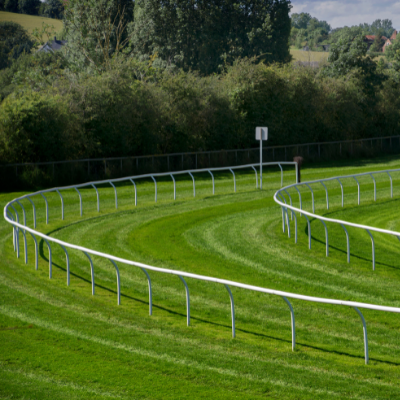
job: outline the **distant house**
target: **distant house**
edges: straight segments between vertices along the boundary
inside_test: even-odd
[[[40,47],[38,51],[40,52],[44,52],[48,53],[49,52],[53,52],[61,50],[63,46],[64,46],[68,43],[67,42],[66,40],[57,40],[55,36],[54,39],[54,40],[50,42],[46,42],[43,46]]]
[[[386,47],[392,44],[395,39],[396,39],[397,35],[397,30],[395,30],[390,38],[386,40],[382,49],[383,53],[384,52],[386,51]]]
[[[384,36],[381,37],[384,43],[381,49],[382,52],[385,52],[386,47],[392,44],[392,42],[396,39],[397,33],[397,31],[395,30],[390,38],[388,38]],[[364,42],[366,42],[368,46],[368,51],[374,42],[376,38],[376,36],[374,35],[366,35],[364,39]]]

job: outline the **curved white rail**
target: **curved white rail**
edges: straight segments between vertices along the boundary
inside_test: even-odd
[[[81,206],[79,211],[82,211],[82,199],[77,188],[91,186],[96,190],[97,198],[97,209],[100,210],[100,203],[99,192],[95,186],[104,183],[109,183],[115,188],[115,203],[117,208],[117,189],[109,180],[44,190],[17,198],[8,203],[4,209],[4,218],[13,228],[13,242],[14,248],[19,258],[19,232],[21,231],[26,239],[26,232],[30,233],[35,242],[36,269],[37,269],[38,249],[36,235],[46,242],[49,252],[49,278],[52,274],[52,254],[50,242],[60,245],[65,252],[67,265],[67,284],[69,284],[69,256],[66,248],[82,251],[90,261],[91,275],[92,295],[95,295],[95,283],[94,266],[90,255],[104,258],[108,260],[114,265],[117,276],[117,282],[118,304],[120,304],[120,277],[117,263],[120,263],[137,267],[141,269],[147,277],[149,289],[149,314],[152,315],[152,288],[151,281],[148,271],[164,273],[178,276],[184,284],[186,293],[187,325],[190,325],[190,307],[189,288],[184,278],[189,278],[224,285],[230,297],[232,326],[232,337],[236,336],[235,323],[234,299],[230,288],[234,287],[281,297],[288,304],[291,316],[292,338],[292,349],[295,350],[295,319],[293,307],[288,299],[296,299],[311,302],[345,306],[354,308],[362,319],[364,335],[365,363],[368,363],[368,346],[366,324],[364,318],[359,310],[361,308],[373,310],[400,313],[400,308],[357,302],[315,297],[265,288],[222,279],[175,270],[161,268],[129,260],[65,242],[39,232],[27,226],[24,219],[24,224],[20,224],[18,213],[14,206],[26,197],[33,205],[32,196],[41,195],[46,201],[46,223],[48,223],[48,203],[43,193],[53,192],[68,189],[74,189],[78,191]],[[188,174],[192,177],[195,196],[195,181],[192,173],[201,172],[209,172],[213,179],[213,193],[214,191],[214,177],[211,172],[227,170],[233,173],[232,169],[251,168],[255,171],[257,184],[257,172],[255,168],[256,164],[237,167],[220,168],[188,171],[174,172],[174,175]],[[154,176],[171,176],[170,172],[163,174],[149,174],[140,176],[123,178],[112,180],[114,182],[131,181],[135,188],[135,206],[137,203],[137,192],[134,180],[142,178],[152,178],[155,183]],[[277,200],[278,191],[273,198],[282,206],[283,216],[289,226],[288,208],[294,211],[301,211],[292,206]],[[281,165],[295,165],[297,175],[297,164],[290,162],[281,162],[279,163],[264,163],[263,165],[276,165],[280,167],[283,180],[283,170]],[[315,215],[301,210],[305,217]],[[26,242],[25,240],[25,259],[28,263]],[[293,212],[296,223],[296,241],[297,239],[297,218]],[[34,213],[34,225],[36,228],[36,213]],[[16,218],[14,218],[10,209],[15,212]],[[154,198],[157,199],[157,191]],[[301,196],[299,191],[300,201],[301,203]],[[292,185],[284,189],[294,186]]]

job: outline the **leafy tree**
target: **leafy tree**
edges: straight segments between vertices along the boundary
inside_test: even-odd
[[[0,11],[4,11],[5,0],[0,0]]]
[[[299,13],[295,13],[291,15],[291,21],[292,27],[299,29],[307,29],[310,21],[311,21],[312,17],[309,13],[303,13],[297,14]]]
[[[41,5],[40,15],[42,15],[49,18],[61,19],[63,18],[64,8],[64,2],[61,0],[45,0]]]
[[[133,44],[137,55],[146,58],[157,53],[159,63],[165,66],[171,65],[186,70],[197,70],[204,74],[209,74],[217,72],[224,61],[229,64],[239,57],[249,57],[258,56],[260,60],[268,62],[276,61],[283,62],[290,60],[288,45],[288,40],[290,32],[290,20],[288,14],[290,10],[290,2],[285,0],[206,0],[199,2],[192,0],[136,0],[135,5],[135,14],[133,30]]]
[[[385,51],[386,59],[391,63],[393,75],[394,79],[399,83],[400,83],[400,40],[396,39],[391,45],[387,46]]]
[[[18,0],[18,9],[19,13],[24,14],[33,15],[37,15],[38,13],[41,2],[40,0]]]
[[[6,68],[11,65],[12,61],[18,58],[21,54],[30,52],[33,46],[33,43],[28,34],[22,26],[16,23],[12,22],[0,22],[0,69]]]
[[[367,45],[364,41],[364,35],[359,35],[351,39],[350,41],[348,37],[341,37],[337,43],[332,45],[330,51],[330,55],[328,59],[329,63],[322,71],[322,75],[338,78],[348,75],[352,73],[355,77],[359,79],[362,88],[364,92],[371,96],[375,95],[375,86],[379,86],[383,80],[383,76],[377,72],[377,65],[367,54]]]
[[[392,23],[392,21],[388,19],[384,19],[384,20],[377,19],[371,24],[370,28],[370,32],[375,35],[379,34],[388,38],[391,36],[394,30]]]
[[[112,58],[118,56],[127,45],[129,40],[127,29],[128,23],[132,21],[133,17],[133,9],[134,3],[130,0],[70,0],[66,3],[64,23],[65,32],[68,42],[66,49],[68,58],[78,70],[87,67],[95,70],[99,72],[110,68]]]
[[[18,0],[5,0],[4,6],[4,10],[8,12],[18,13]]]

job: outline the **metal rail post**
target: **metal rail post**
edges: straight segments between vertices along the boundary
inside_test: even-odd
[[[32,200],[31,200],[29,196],[27,196],[28,202],[29,200],[31,204],[33,209],[33,215],[34,229],[36,229],[36,209],[34,204]]]
[[[82,197],[80,192],[75,186],[74,188],[77,192],[79,197],[80,203],[80,216],[82,216],[83,212],[83,210]]]
[[[114,188],[115,196],[115,206],[117,210],[118,208],[118,203],[117,190],[114,184],[110,181],[109,180],[110,185]]]
[[[151,177],[155,184],[155,204],[157,201],[157,183],[154,177],[152,175]]]
[[[100,212],[100,206],[99,193],[95,185],[93,184],[90,185],[95,189],[97,197],[97,211]]]
[[[21,257],[20,256],[19,241],[19,229],[17,226],[15,229],[15,237],[14,244],[15,242],[14,248],[14,252],[16,249],[17,254],[17,258]],[[12,205],[14,204],[10,204],[10,206],[14,211],[16,215],[16,220],[18,224],[19,222],[19,215],[14,206]]]
[[[257,171],[253,165],[252,168],[253,169],[255,173],[256,185],[256,189],[258,189],[258,178]]]
[[[26,234],[24,230],[22,229],[21,228],[22,235],[23,233],[24,241],[24,259],[26,265],[28,262],[28,254],[27,243]]]
[[[305,184],[310,190],[311,191],[312,201],[312,208],[314,214],[315,212],[315,206],[314,193],[312,189],[309,185],[310,184]]]
[[[344,207],[344,191],[343,186],[340,180],[339,179],[338,177],[337,180],[339,183],[341,187],[341,195],[342,207]]]
[[[291,321],[292,339],[292,351],[296,350],[295,349],[296,340],[295,323],[295,317],[293,308],[291,304],[286,297],[282,296],[283,300],[286,302],[289,307],[291,315]]]
[[[146,276],[148,281],[149,295],[149,314],[151,317],[152,313],[152,286],[151,279],[146,269],[142,268],[141,269],[144,273]]]
[[[388,175],[390,179],[390,188],[391,198],[393,198],[393,185],[392,178],[389,172],[387,172]]]
[[[373,271],[375,271],[375,246],[374,239],[370,231],[367,229],[366,231],[369,235],[371,239],[372,245],[372,261]]]
[[[21,203],[17,200],[16,199],[16,203],[21,207],[23,214],[23,223],[26,227],[26,213],[25,209]]]
[[[229,294],[231,307],[231,311],[232,327],[232,336],[234,339],[236,335],[235,330],[235,318],[234,301],[233,296],[231,291],[228,285],[224,285]]]
[[[57,188],[56,191],[59,195],[61,200],[61,212],[62,220],[64,220],[64,202],[63,197]]]
[[[46,208],[46,224],[48,224],[49,216],[49,210],[47,198],[43,195],[44,194],[40,192],[40,194],[43,198],[45,200]]]
[[[344,230],[346,234],[347,246],[347,262],[350,263],[350,248],[349,235],[347,230],[344,225],[340,224],[340,225]]]
[[[324,188],[326,192],[326,196],[327,210],[329,210],[329,199],[328,190],[325,184],[322,181],[320,182]]]
[[[135,194],[135,206],[137,206],[137,188],[135,183],[130,177],[129,179],[134,186]]]
[[[115,267],[117,279],[117,304],[120,305],[121,301],[120,281],[120,276],[119,269],[117,265],[113,260],[109,259],[109,260],[113,265]]]
[[[89,260],[90,264],[91,272],[91,281],[92,291],[92,295],[95,295],[95,279],[93,263],[91,258],[88,253],[84,252],[83,252]]]
[[[366,364],[370,363],[369,362],[368,340],[367,331],[366,322],[363,315],[359,310],[357,307],[353,307],[360,317],[363,325],[363,329],[364,345],[365,363]]]
[[[376,201],[376,181],[373,175],[374,174],[370,174],[371,177],[373,181],[374,185],[374,201]]]
[[[70,266],[69,255],[66,248],[62,245],[60,243],[61,248],[64,250],[66,258],[66,262],[67,278],[67,286],[71,285],[70,284]]]
[[[360,205],[360,185],[356,177],[353,176],[353,177],[355,180],[358,186],[358,205]]]
[[[52,251],[51,247],[49,243],[46,239],[43,238],[48,248],[49,256],[49,279],[53,278],[52,277]]]
[[[173,181],[174,189],[174,200],[176,200],[176,182],[172,174],[170,174],[171,177]]]
[[[281,171],[281,187],[283,187],[283,169],[281,165],[282,164],[278,164],[279,167]],[[286,151],[286,148],[285,149]]]
[[[302,210],[302,199],[301,194],[298,188],[296,187],[298,186],[294,186],[294,187],[298,193],[299,197],[299,202],[300,210]],[[300,216],[301,218],[302,214],[300,211]]]
[[[191,177],[193,181],[193,193],[194,197],[196,196],[195,185],[195,180],[193,176],[189,170],[188,173]]]
[[[308,235],[309,249],[311,249],[311,227],[309,219],[307,216],[307,215],[303,214],[303,216],[306,218],[308,226]]]
[[[320,220],[324,226],[325,230],[326,246],[326,257],[330,256],[329,255],[329,245],[328,234],[328,230],[326,225],[324,221],[322,220]]]
[[[285,188],[284,190],[287,195],[288,195],[290,203],[290,206],[292,206],[292,200],[291,196],[287,190]],[[293,221],[293,214],[294,214],[293,210],[291,210],[291,218]]]
[[[215,192],[215,183],[214,176],[210,170],[208,170],[208,171],[212,178],[213,194],[214,196]]]
[[[234,192],[236,192],[236,180],[235,175],[232,169],[229,169],[232,174],[233,174],[234,186]]]
[[[30,232],[29,232],[33,239],[35,244],[35,270],[38,270],[38,243],[36,237]]]
[[[190,299],[189,290],[188,286],[186,282],[182,276],[178,275],[180,279],[184,285],[185,286],[186,298],[187,319],[187,326],[190,326]]]

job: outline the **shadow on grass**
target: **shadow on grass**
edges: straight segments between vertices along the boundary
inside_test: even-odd
[[[364,355],[357,355],[347,352],[329,349],[297,341],[296,342],[296,346],[302,346],[302,347],[319,351],[326,353],[349,357],[360,360],[364,360]],[[259,332],[238,328],[236,327],[236,332],[240,332],[260,338],[274,340],[292,345],[292,341],[275,336],[267,335]],[[199,322],[207,324],[212,326],[225,328],[231,330],[231,325],[224,324],[215,322],[198,317],[194,317],[191,315],[190,319]],[[166,312],[173,315],[181,317],[186,319],[186,314],[181,313],[165,307],[152,303],[152,307]],[[121,297],[138,302],[142,304],[149,305],[149,302],[140,299],[121,292]],[[396,366],[400,366],[400,364],[392,361],[370,357],[369,360],[377,362]],[[50,260],[44,256],[44,242],[42,239],[39,244],[39,253],[42,259],[47,262]],[[85,278],[75,273],[71,272],[69,274],[76,278],[91,285],[91,280]],[[117,291],[96,283],[95,286],[116,295],[117,297]],[[52,262],[52,265],[62,271],[66,272],[66,269],[60,265]]]

